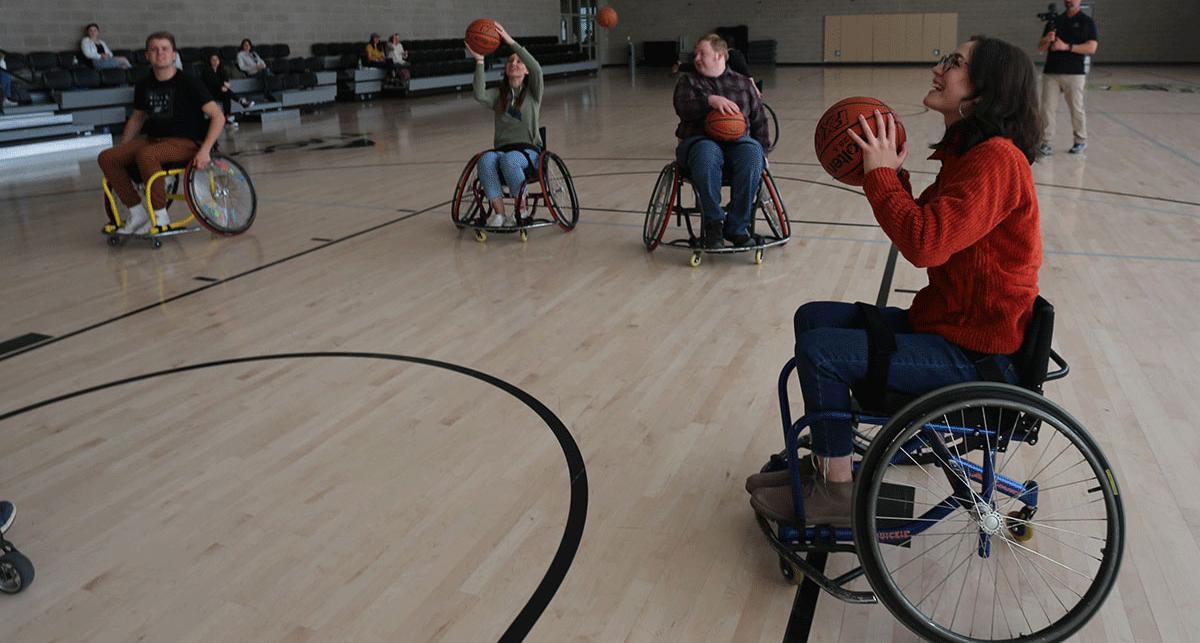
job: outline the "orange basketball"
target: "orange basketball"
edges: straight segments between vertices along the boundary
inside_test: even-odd
[[[747,128],[745,118],[741,113],[727,114],[714,110],[708,113],[705,120],[705,132],[713,139],[726,142],[737,140],[745,134]]]
[[[610,6],[605,6],[597,13],[597,23],[602,27],[608,29],[615,27],[618,21],[618,13]]]
[[[488,55],[496,51],[501,41],[500,37],[493,20],[484,18],[473,21],[467,29],[465,38],[469,47],[478,54]]]
[[[902,146],[906,139],[904,128],[895,112],[881,101],[868,97],[851,97],[837,102],[827,110],[818,122],[814,138],[815,151],[821,165],[833,178],[848,185],[861,186],[864,180],[861,149],[846,132],[852,130],[861,137],[863,133],[858,118],[860,114],[866,118],[872,131],[877,134],[874,113],[877,109],[885,116],[891,112],[896,120],[897,130],[897,147]]]

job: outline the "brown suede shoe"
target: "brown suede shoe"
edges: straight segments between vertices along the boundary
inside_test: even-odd
[[[790,477],[787,468],[783,470],[757,473],[750,476],[746,479],[745,486],[747,492],[752,493],[758,488],[790,485]],[[810,454],[802,458],[799,464],[801,478],[807,486],[807,481],[815,477],[816,471],[815,460]]]
[[[853,482],[838,483],[825,481],[819,477],[804,481],[805,496],[804,501],[807,525],[827,525],[835,527],[851,527]],[[768,519],[778,522],[796,524],[796,518],[793,510],[791,485],[758,487],[751,494],[751,504],[754,509]]]

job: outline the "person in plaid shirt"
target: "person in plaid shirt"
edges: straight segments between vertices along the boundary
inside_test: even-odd
[[[723,238],[738,247],[753,246],[756,242],[749,234],[753,203],[761,181],[769,139],[767,116],[758,92],[751,79],[728,68],[728,44],[716,34],[708,34],[698,40],[694,52],[695,71],[680,76],[674,92],[674,109],[681,120],[675,132],[680,141],[676,151],[676,158],[684,173],[689,176],[696,187],[704,220],[703,236],[705,248],[721,247]],[[732,142],[715,141],[705,134],[705,117],[713,110],[728,114],[748,115],[749,133]],[[728,176],[731,187],[731,202],[728,217],[721,204],[722,175]]]

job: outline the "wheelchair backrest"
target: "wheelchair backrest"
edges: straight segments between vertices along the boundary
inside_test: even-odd
[[[1020,376],[1020,385],[1024,388],[1040,393],[1047,374],[1051,350],[1054,320],[1054,307],[1049,302],[1039,295],[1035,300],[1032,313],[1027,326],[1022,344],[1014,357]]]

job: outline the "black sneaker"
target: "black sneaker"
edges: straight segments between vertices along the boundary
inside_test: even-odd
[[[726,234],[724,237],[727,241],[735,247],[741,248],[748,247],[752,247],[756,244],[756,240],[749,234],[741,233],[743,234]]]
[[[703,225],[702,235],[703,247],[706,249],[715,249],[723,246],[723,222],[719,221],[708,221],[706,220]]]

